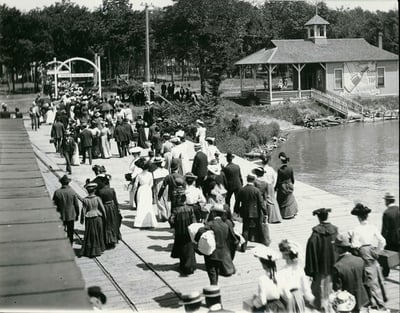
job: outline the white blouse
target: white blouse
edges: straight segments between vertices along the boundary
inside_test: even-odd
[[[281,270],[277,274],[277,279],[281,287],[286,298],[291,298],[291,294],[290,290],[297,289],[303,294],[304,298],[310,302],[314,299],[311,289],[310,284],[310,279],[306,276],[301,262],[293,264],[287,265]]]
[[[206,203],[206,200],[201,190],[198,188],[192,185],[188,186],[187,186],[185,191],[186,199],[186,203],[190,205],[192,205],[198,203]]]
[[[364,245],[371,245],[378,248],[379,250],[383,249],[386,244],[386,240],[385,239],[374,225],[368,224],[370,223],[366,220],[360,223],[357,227],[355,227],[351,234],[351,243],[353,247],[358,248]]]
[[[264,275],[259,278],[258,285],[258,292],[256,296],[253,301],[253,305],[257,308],[267,304],[268,300],[276,300],[280,298],[281,292],[282,292],[280,287],[271,280],[267,275]]]

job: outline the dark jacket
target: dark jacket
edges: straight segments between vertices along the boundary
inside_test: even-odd
[[[72,189],[70,186],[62,186],[60,189],[56,190],[53,196],[53,201],[57,208],[57,210],[60,214],[61,220],[66,221],[73,221],[78,219],[79,213],[79,208],[78,197],[76,193]]]
[[[293,185],[295,181],[294,178],[294,176],[293,169],[288,165],[287,164],[283,164],[278,170],[277,175],[277,180],[275,188],[276,191],[280,185],[285,182],[291,182]]]
[[[68,138],[64,138],[62,142],[62,151],[65,153],[73,154],[75,150],[75,141],[72,136]]]
[[[158,198],[161,198],[164,192],[165,188],[169,187],[168,188],[168,200],[173,200],[173,193],[177,186],[176,181],[177,178],[179,178],[184,181],[184,177],[180,174],[176,172],[175,172],[168,175],[164,178],[163,183],[160,189],[158,194]],[[173,206],[172,204],[171,202],[171,206]]]
[[[312,228],[313,232],[308,240],[306,248],[305,273],[309,276],[315,278],[317,274],[326,275],[331,275],[336,258],[333,243],[338,232],[338,228],[330,223],[322,223]]]
[[[91,131],[88,129],[86,128],[82,130],[80,134],[81,146],[84,147],[91,147],[93,143],[93,135]]]
[[[117,124],[114,130],[114,134],[113,135],[115,139],[116,142],[124,142],[129,141],[129,136],[128,138],[127,133],[122,124]]]
[[[383,214],[382,223],[382,235],[386,240],[386,244],[385,249],[395,251],[400,251],[400,212],[399,207],[395,205],[392,205],[386,209]]]
[[[200,177],[204,177],[207,175],[208,169],[208,161],[207,156],[204,152],[200,151],[198,151],[195,156],[193,161],[192,168],[192,173],[197,176]]]
[[[226,178],[226,189],[229,191],[233,191],[237,190],[241,188],[243,184],[240,167],[237,165],[233,163],[229,163],[222,170]]]
[[[126,122],[123,122],[122,125],[123,128],[125,133],[125,137],[128,138],[124,141],[132,141],[134,136],[132,128],[130,124]]]
[[[160,151],[162,147],[162,140],[160,132],[154,132],[151,138],[152,148],[158,151]]]
[[[333,290],[346,290],[355,297],[356,301],[356,308],[360,309],[362,307],[368,304],[369,300],[367,292],[365,288],[363,279],[364,275],[364,261],[359,257],[357,257],[349,253],[341,255],[336,263],[335,262],[332,279],[333,283]]]
[[[51,131],[51,137],[54,138],[59,139],[64,137],[65,129],[64,124],[59,121],[56,121],[53,125]]]
[[[247,185],[241,188],[238,194],[238,198],[236,199],[235,206],[235,211],[239,212],[240,216],[245,219],[250,218],[256,218],[260,217],[262,211],[263,215],[267,215],[266,207],[262,197],[261,193],[258,188],[251,184],[247,184]]]

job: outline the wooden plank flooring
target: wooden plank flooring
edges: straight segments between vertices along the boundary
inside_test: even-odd
[[[93,160],[93,164],[104,165],[112,177],[111,185],[116,189],[119,202],[122,206],[123,224],[121,229],[124,240],[142,259],[146,261],[171,288],[157,287],[157,279],[147,265],[139,259],[128,249],[120,243],[115,250],[106,251],[99,259],[127,294],[138,303],[139,309],[163,309],[178,307],[175,293],[200,290],[209,284],[203,257],[196,255],[198,267],[194,274],[188,277],[182,277],[178,271],[179,260],[170,258],[173,235],[167,223],[160,223],[157,228],[142,230],[133,227],[135,212],[130,210],[128,205],[129,195],[125,188],[124,174],[127,172],[131,157],[121,158],[117,158]],[[312,227],[318,223],[316,217],[312,216],[312,210],[321,207],[329,207],[333,209],[330,218],[332,223],[338,226],[341,232],[347,232],[358,224],[357,219],[349,213],[354,205],[352,200],[342,198],[312,186],[297,181],[295,185],[295,196],[299,205],[299,213],[294,220],[286,220],[279,224],[270,224],[271,247],[277,250],[279,242],[284,239],[296,240],[304,249]],[[249,250],[244,253],[237,253],[234,263],[237,271],[231,278],[221,277],[219,283],[221,289],[223,302],[228,309],[240,310],[244,299],[251,297],[256,291],[258,278],[263,271],[259,262],[252,254],[250,245]],[[32,142],[42,150],[53,168],[58,164],[60,168],[64,170],[64,160],[54,153],[54,146],[49,143],[50,128],[41,128],[39,132],[29,132]],[[384,282],[389,296],[388,307],[394,309],[399,308],[399,268],[391,271],[390,280]],[[90,165],[83,165],[72,168],[73,187],[80,188],[84,185],[86,178],[94,178]],[[235,158],[234,163],[240,164],[244,178],[257,165],[239,158]],[[371,213],[370,222],[380,228],[382,211],[375,210]],[[116,156],[116,144],[112,142],[113,155]],[[237,230],[241,232],[241,223],[237,222],[235,226]],[[96,269],[86,268],[87,273],[95,273]],[[278,264],[278,270],[284,265],[282,260]],[[85,261],[80,257],[78,264]]]

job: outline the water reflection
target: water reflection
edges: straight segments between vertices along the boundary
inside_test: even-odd
[[[373,123],[358,123],[326,129],[316,130],[307,130],[290,134],[289,139],[274,155],[272,164],[277,168],[280,163],[277,156],[280,151],[285,151],[291,159],[291,164],[295,171],[295,178],[307,183],[351,200],[361,200],[372,208],[384,208],[382,197],[386,190],[399,195],[399,120]]]

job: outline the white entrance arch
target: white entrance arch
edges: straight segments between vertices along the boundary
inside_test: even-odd
[[[64,66],[69,66],[66,64],[69,64],[74,61],[81,61],[85,62],[89,64],[96,70],[98,77],[99,96],[101,97],[102,95],[101,77],[101,73],[100,56],[96,54],[95,58],[95,62],[98,64],[96,64],[89,60],[85,58],[79,57],[74,57],[66,60],[56,67],[55,72],[55,97],[58,98],[58,73],[62,68]],[[57,63],[57,62],[56,58],[51,62]]]
[[[62,64],[63,62],[55,60],[49,62],[45,65],[50,66],[54,64],[54,66],[57,66],[57,64]],[[63,65],[70,71],[71,71],[71,67],[67,64]]]

